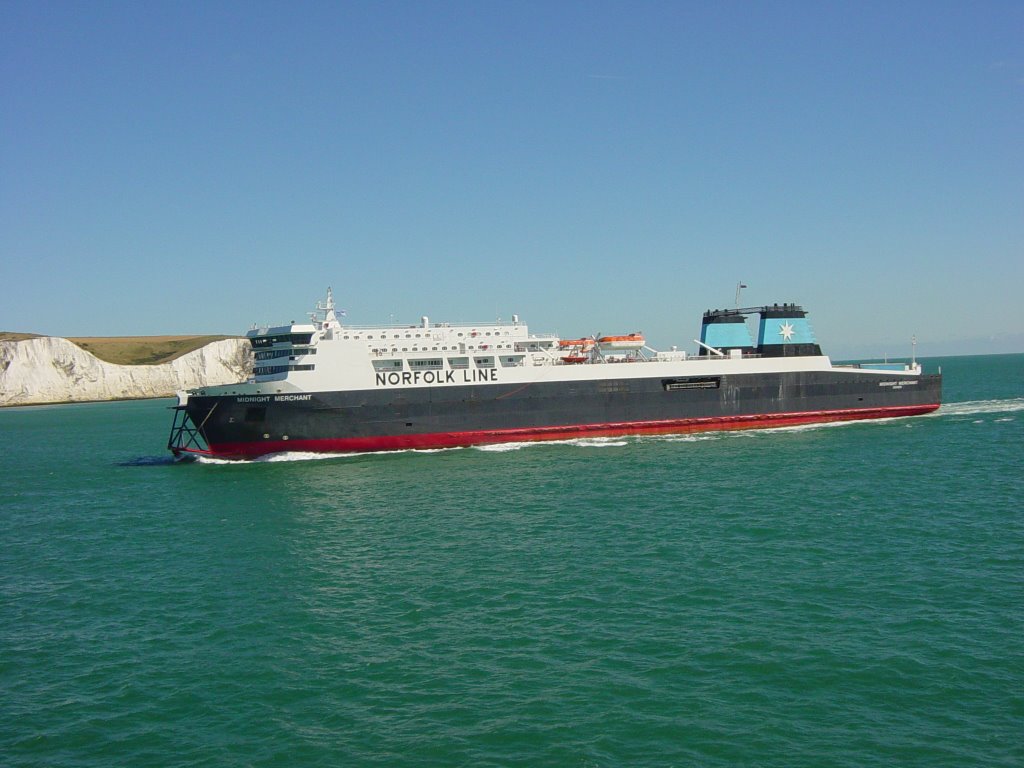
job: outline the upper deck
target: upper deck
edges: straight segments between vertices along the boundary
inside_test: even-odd
[[[300,386],[324,386],[324,380],[339,381],[362,377],[421,372],[427,381],[442,381],[436,373],[426,377],[426,371],[493,371],[498,369],[570,367],[577,368],[614,363],[674,363],[686,361],[754,361],[763,358],[802,358],[810,365],[812,357],[828,368],[832,365],[819,349],[803,309],[793,303],[745,309],[708,311],[704,315],[698,354],[692,355],[674,348],[660,352],[648,346],[640,333],[598,338],[564,339],[555,334],[535,334],[514,314],[512,320],[481,323],[453,322],[432,323],[425,315],[418,324],[349,325],[341,323],[329,288],[326,302],[318,303],[309,323],[254,328],[247,333],[255,354],[254,383],[290,380]],[[756,344],[745,325],[745,315],[757,312],[761,317]],[[589,377],[602,375],[595,370]]]

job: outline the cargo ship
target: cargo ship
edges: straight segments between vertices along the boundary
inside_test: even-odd
[[[286,451],[343,453],[465,446],[509,442],[744,429],[921,415],[941,407],[941,373],[925,375],[919,362],[838,365],[822,352],[803,307],[790,303],[704,312],[696,352],[653,350],[640,332],[566,339],[554,334],[533,334],[515,314],[510,321],[485,323],[435,323],[423,316],[418,324],[358,326],[341,322],[330,288],[307,322],[252,329],[246,334],[254,354],[253,376],[244,383],[197,388],[179,394],[167,448],[178,458],[204,456],[243,460]]]

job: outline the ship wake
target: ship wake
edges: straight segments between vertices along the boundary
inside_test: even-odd
[[[200,455],[196,457],[195,463],[209,465],[236,465],[314,461],[349,459],[376,455],[427,454],[462,450],[461,446],[441,448],[392,450],[386,451],[371,451],[338,453],[293,451],[268,454],[250,459],[227,459]]]
[[[969,401],[944,404],[931,416],[967,416],[985,414],[1024,412],[1024,398],[1004,399]]]
[[[527,448],[556,445],[589,448],[616,447],[624,446],[628,444],[627,440],[621,437],[595,437],[591,438],[573,438],[562,440],[525,441],[500,443],[474,446],[475,451],[500,453],[521,450]]]

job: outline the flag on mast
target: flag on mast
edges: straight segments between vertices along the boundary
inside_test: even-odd
[[[748,287],[747,285],[741,282],[738,282],[737,285],[735,299],[735,305],[738,310],[740,301],[740,291]]]

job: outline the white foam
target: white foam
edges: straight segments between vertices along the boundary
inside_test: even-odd
[[[891,422],[905,417],[864,419],[824,422],[763,428],[744,430],[739,434],[750,436],[760,433],[795,433],[825,429],[847,427],[857,425]]]
[[[622,438],[612,437],[596,437],[592,438],[580,438],[561,441],[565,444],[580,447],[618,447],[627,445],[628,441]]]
[[[620,437],[593,437],[591,438],[571,438],[560,440],[526,441],[491,444],[474,446],[475,450],[500,453],[521,450],[526,448],[553,445],[589,448],[612,447],[626,446],[628,441]]]
[[[331,453],[309,452],[294,451],[269,454],[255,458],[251,461],[268,463],[321,460],[350,457],[356,455],[351,453]]]
[[[194,458],[194,462],[198,464],[219,465],[227,465],[240,463],[240,462],[233,460],[222,459],[209,456],[196,455]]]
[[[423,449],[406,449],[387,451],[375,451],[335,453],[294,451],[267,454],[250,459],[226,459],[200,455],[196,457],[198,463],[214,465],[233,465],[257,463],[269,463],[315,461],[352,458],[374,455],[386,455],[410,453],[437,453],[458,450],[462,447],[451,447],[449,448]]]
[[[227,459],[201,455],[196,457],[197,463],[213,465],[234,465],[256,463],[266,463],[319,460],[331,459],[356,456],[357,454],[320,453],[316,452],[283,452],[264,455],[250,459]]]
[[[505,443],[491,444],[474,446],[474,450],[499,453],[506,452],[515,451],[530,447],[542,445],[540,442],[509,442]]]
[[[636,438],[640,441],[665,442],[669,442],[673,443],[680,442],[686,443],[716,440],[720,440],[726,433],[722,431],[708,431],[710,432],[688,433],[681,433],[677,434],[673,433],[652,435],[641,435]]]
[[[1013,398],[1009,399],[970,401],[943,404],[940,409],[931,415],[935,416],[955,416],[972,415],[988,413],[1003,413],[1024,411],[1024,398]]]

